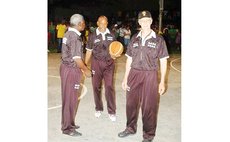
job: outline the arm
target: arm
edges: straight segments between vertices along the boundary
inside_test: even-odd
[[[91,77],[91,72],[84,63],[81,58],[76,58],[75,61],[76,62],[78,67],[82,70],[86,77]]]
[[[91,58],[92,54],[93,47],[93,43],[92,40],[93,42],[92,37],[93,34],[89,34],[88,39],[86,46],[86,52],[85,59],[85,63],[87,66]]]
[[[88,65],[89,61],[90,60],[92,55],[92,51],[87,50],[86,52],[85,59],[85,64]]]
[[[132,58],[133,57],[128,57],[126,61],[126,69],[124,79],[123,77],[122,88],[124,90],[126,90],[127,86],[127,79],[131,68]]]
[[[165,91],[165,79],[167,68],[167,58],[164,58],[160,59],[160,66],[161,78],[159,86],[159,90],[158,91],[160,95],[164,95],[163,94]]]

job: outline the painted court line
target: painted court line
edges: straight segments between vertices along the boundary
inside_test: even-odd
[[[57,105],[59,106],[49,107],[48,110],[51,110],[56,109],[61,107],[63,105]]]
[[[86,94],[88,90],[87,91],[87,87],[83,84],[82,83],[80,84],[82,87],[82,91],[81,96],[77,99],[79,100],[83,98]],[[57,105],[59,106],[49,107],[48,110],[51,110],[56,109],[61,107],[63,105]],[[47,77],[51,77],[60,79],[60,76],[47,75],[49,76]]]
[[[175,70],[179,72],[181,72],[181,71],[177,69],[177,68],[173,66],[173,61],[174,63],[177,59],[178,60],[182,58],[177,58],[175,59],[170,62],[170,66]]]

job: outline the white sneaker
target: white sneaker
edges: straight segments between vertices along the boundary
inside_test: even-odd
[[[102,112],[100,111],[96,111],[95,113],[95,117],[98,118],[101,116]]]
[[[115,122],[116,120],[116,115],[114,114],[109,114],[109,117],[111,121]]]

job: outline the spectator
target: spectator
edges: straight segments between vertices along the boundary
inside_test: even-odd
[[[54,46],[55,44],[55,24],[54,26],[53,22],[50,22],[49,28],[50,38],[50,44]]]
[[[66,25],[65,24],[65,20],[62,20],[62,22],[56,26],[57,34],[57,39],[58,43],[57,52],[60,53],[61,53],[62,45],[62,40],[67,29]]]
[[[125,49],[124,47],[124,54],[126,52],[128,44],[129,44],[131,35],[131,31],[129,25],[126,25],[125,29],[124,27],[124,45]]]
[[[176,45],[176,49],[180,51],[181,49],[181,34],[178,28],[176,31],[176,37],[175,41]]]

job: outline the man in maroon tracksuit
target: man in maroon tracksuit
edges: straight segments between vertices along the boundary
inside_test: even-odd
[[[150,142],[154,139],[157,124],[157,120],[159,100],[159,94],[162,95],[165,90],[165,78],[167,66],[167,58],[169,57],[166,46],[165,42],[162,36],[156,34],[151,28],[152,20],[151,13],[148,11],[143,11],[138,14],[138,22],[141,27],[141,31],[133,36],[129,45],[126,54],[127,58],[126,65],[126,70],[124,78],[122,84],[123,89],[126,90],[126,114],[127,118],[126,129],[118,134],[119,137],[125,137],[136,133],[137,129],[137,123],[139,111],[140,107],[141,107],[143,127],[143,142]],[[161,77],[160,84],[158,84],[158,62],[160,59],[160,65]]]
[[[95,117],[100,117],[101,114],[103,110],[103,104],[102,100],[101,91],[102,80],[104,79],[105,91],[105,96],[107,103],[107,108],[110,120],[112,121],[116,121],[116,110],[115,93],[114,89],[113,78],[115,66],[114,59],[110,57],[109,50],[109,44],[115,40],[115,35],[111,33],[107,27],[108,23],[108,19],[104,16],[100,16],[98,19],[97,23],[98,27],[95,31],[89,35],[88,42],[86,46],[86,56],[85,61],[87,65],[92,55],[91,65],[92,75],[93,73],[92,80],[93,90],[94,94],[95,108],[96,112],[95,113]]]
[[[71,16],[70,21],[70,26],[68,30],[65,34],[63,39],[61,56],[62,62],[60,68],[61,83],[62,99],[62,119],[61,123],[62,127],[61,129],[63,133],[72,136],[81,136],[81,133],[80,133],[75,130],[78,126],[75,125],[75,117],[76,115],[79,102],[78,98],[80,94],[80,82],[82,78],[82,70],[86,76],[89,77],[91,76],[91,72],[85,65],[82,59],[83,59],[83,55],[82,40],[80,36],[81,35],[80,31],[83,31],[85,27],[85,22],[82,15],[78,14],[75,14]]]

